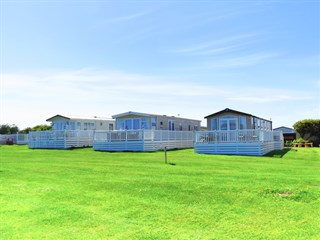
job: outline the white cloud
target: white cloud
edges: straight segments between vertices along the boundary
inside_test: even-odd
[[[263,50],[257,49],[253,46],[249,46],[254,42],[261,41],[262,37],[262,33],[249,33],[245,34],[240,34],[218,39],[212,41],[196,44],[190,47],[182,48],[172,51],[172,53],[179,54],[185,56],[200,57],[190,68],[194,70],[211,69],[209,70],[217,69],[221,69],[236,68],[255,65],[263,61],[279,56],[279,54]]]
[[[105,25],[107,25],[119,23],[126,23],[135,20],[137,20],[153,13],[156,10],[146,10],[144,11],[128,13],[124,15],[118,15],[115,17],[111,17],[113,16],[106,15],[106,18],[105,18],[101,20],[96,23],[96,27],[100,27],[99,28]]]
[[[252,103],[252,102],[257,103],[266,103],[273,102],[292,101],[307,100],[314,99],[310,96],[296,96],[292,94],[290,95],[287,94],[289,93],[283,93],[288,95],[261,95],[259,96],[255,94],[247,95],[239,95],[241,96],[231,97],[227,99],[236,101],[245,102],[243,103],[247,102]],[[256,93],[259,94],[259,93],[260,92]],[[272,92],[269,93],[272,94]]]
[[[207,55],[211,54],[213,55],[219,53],[224,53],[241,49],[250,42],[251,42],[253,38],[259,36],[257,33],[250,33],[246,34],[241,34],[218,39],[208,42],[196,44],[190,47],[182,48],[173,51],[171,52],[186,55]]]
[[[152,12],[150,11],[141,11],[143,12],[131,13],[133,14],[124,15],[119,17],[113,18],[108,20],[108,22],[112,23],[121,22],[131,21],[132,20],[143,17],[144,16],[148,15]]]
[[[246,66],[254,65],[268,59],[272,58],[276,56],[276,54],[268,53],[258,53],[254,54],[246,55],[243,56],[226,58],[219,60],[214,60],[203,64],[202,67],[204,68],[208,68],[212,69],[217,68],[234,68]]]
[[[188,117],[196,119],[201,119],[206,115],[227,107],[235,106],[246,112],[254,111],[258,104],[275,104],[288,103],[292,105],[294,101],[307,101],[315,97],[301,91],[299,92],[282,89],[249,88],[245,87],[216,85],[197,81],[184,82],[180,79],[174,78],[159,77],[128,73],[117,71],[106,71],[94,69],[80,69],[78,70],[59,70],[9,74],[3,74],[3,122],[16,124],[21,128],[43,123],[48,118],[56,114],[84,116],[95,116],[108,117],[126,111],[136,111],[160,114],[175,115],[179,114],[184,117]]]

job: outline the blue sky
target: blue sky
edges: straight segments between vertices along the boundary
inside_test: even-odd
[[[282,125],[290,127],[298,120],[309,118],[320,118],[320,1],[139,1],[11,1],[1,0],[1,124],[16,124],[20,129],[45,123],[45,119],[57,114],[87,117],[97,116],[106,117],[128,111],[132,111],[180,116],[202,120],[202,125],[206,125],[203,117],[226,108],[234,109],[272,120],[274,128]]]

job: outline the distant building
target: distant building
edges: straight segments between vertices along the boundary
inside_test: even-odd
[[[200,130],[200,125],[201,121],[192,119],[183,118],[172,116],[152,114],[145,113],[133,112],[130,111],[112,116],[116,121],[116,130],[137,130],[141,129],[150,130],[160,130],[181,131],[196,131]]]
[[[296,131],[293,129],[288,127],[280,126],[282,127],[275,128],[274,131],[282,131],[283,135],[284,141],[291,141],[296,139]]]
[[[56,115],[52,117],[46,120],[46,121],[51,122],[52,130],[113,130],[115,126],[115,121],[112,119],[95,117],[89,118],[88,118],[73,117],[69,116]]]
[[[109,131],[114,130],[115,126],[115,121],[112,119],[94,117],[92,118],[84,118],[56,115],[46,120],[46,121],[51,122],[52,130],[48,131],[37,131],[29,132],[28,137],[28,144],[29,148],[35,148],[58,149],[68,149],[78,147],[88,147],[92,146],[94,135],[95,130],[105,130]]]
[[[207,131],[207,127],[205,126],[201,126],[200,129],[200,131]]]

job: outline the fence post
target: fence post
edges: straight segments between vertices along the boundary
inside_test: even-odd
[[[165,159],[165,164],[167,164],[167,149],[168,148],[164,147]]]

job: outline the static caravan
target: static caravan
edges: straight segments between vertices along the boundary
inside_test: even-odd
[[[47,122],[51,122],[52,130],[84,130],[112,130],[114,129],[115,121],[112,119],[95,117],[91,118],[69,117],[64,116],[60,115],[56,115],[46,120]]]
[[[116,121],[116,130],[137,130],[141,129],[150,130],[158,130],[179,131],[197,131],[200,129],[200,125],[201,121],[197,120],[190,119],[164,115],[149,114],[143,113],[133,112],[129,111],[131,112],[127,112],[120,114],[114,115],[113,117]]]
[[[201,121],[197,120],[177,117],[164,115],[151,114],[135,112],[128,112],[123,113],[112,116],[116,122],[116,131],[96,131],[95,133],[93,145],[94,150],[105,151],[141,151],[145,152],[150,151],[155,151],[166,148],[169,149],[174,149],[189,148],[193,147],[194,137],[194,132],[200,129],[200,125]]]
[[[281,131],[272,131],[272,121],[246,113],[226,108],[226,109],[212,114],[205,117],[207,120],[207,131],[197,132],[195,138],[195,152],[199,153],[220,154],[260,155],[263,155],[274,150],[279,150],[283,148],[283,137]]]
[[[113,119],[101,118],[96,117],[90,118],[68,117],[60,115],[56,115],[46,120],[51,123],[52,129],[51,131],[45,131],[29,132],[28,143],[29,148],[68,149],[78,147],[91,147],[93,142],[94,131],[99,130],[113,130],[115,126],[115,122]]]

